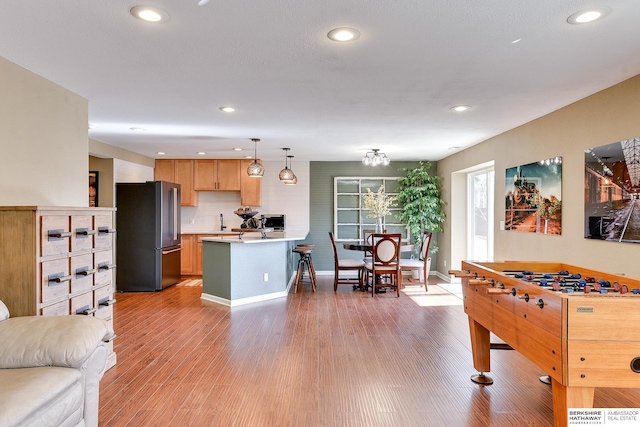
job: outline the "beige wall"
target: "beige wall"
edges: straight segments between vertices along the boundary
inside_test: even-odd
[[[484,162],[495,161],[495,233],[494,260],[544,260],[557,261],[640,278],[640,244],[618,243],[584,239],[584,149],[640,136],[640,75],[610,88],[442,160],[438,164],[438,172],[443,178],[443,191],[447,206],[446,230],[438,239],[440,249],[437,268],[442,274],[451,268],[458,269],[466,254],[466,198],[465,174],[459,172]],[[499,230],[499,223],[504,220],[505,169],[554,156],[563,156],[562,183],[563,222],[561,236],[554,236]]]
[[[0,205],[88,206],[88,150],[88,105],[85,99],[0,57],[0,165]]]

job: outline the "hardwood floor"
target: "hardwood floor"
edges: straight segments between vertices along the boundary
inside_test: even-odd
[[[303,291],[281,299],[238,307],[232,309],[200,300],[201,287],[170,287],[158,293],[118,293],[115,314],[117,365],[106,373],[101,383],[100,426],[447,426],[552,426],[551,388],[538,380],[544,373],[515,351],[492,351],[492,386],[481,387],[468,380],[474,372],[469,342],[468,323],[459,299],[430,282],[429,292],[408,285],[399,299],[392,293],[372,296],[343,285],[334,293],[332,276],[318,276],[318,291],[311,294],[308,283]],[[595,407],[640,407],[640,391],[627,389],[596,389]]]

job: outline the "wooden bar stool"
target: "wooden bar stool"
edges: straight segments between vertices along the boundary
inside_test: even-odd
[[[298,263],[298,265],[295,282],[294,293],[298,291],[298,286],[302,287],[302,283],[304,275],[304,269],[306,267],[310,282],[312,286],[312,291],[316,292],[316,282],[315,271],[311,255],[313,251],[313,245],[309,244],[299,244],[291,251],[298,253],[300,256]]]

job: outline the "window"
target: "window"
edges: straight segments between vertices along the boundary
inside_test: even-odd
[[[366,177],[334,177],[334,234],[337,241],[356,241],[362,239],[362,230],[375,229],[375,218],[367,218],[369,211],[364,209],[362,195],[367,193],[367,188],[376,193],[382,184],[386,194],[396,195],[398,186],[397,177],[382,177],[378,178]],[[396,206],[390,209],[392,213],[384,218],[383,225],[387,233],[401,233],[403,241],[408,241],[407,226],[399,221],[398,216],[401,207]]]
[[[494,170],[491,168],[472,172],[467,175],[468,179],[468,234],[467,241],[468,243],[467,254],[468,259],[479,261],[493,261],[493,226],[494,218],[493,214],[494,198]]]

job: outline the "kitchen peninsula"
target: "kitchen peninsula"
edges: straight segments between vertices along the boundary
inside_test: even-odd
[[[203,246],[202,260],[203,266],[203,290],[201,299],[214,302],[232,307],[282,297],[286,297],[294,278],[294,273],[297,268],[297,261],[292,250],[298,241],[304,240],[307,232],[285,232],[262,238],[260,233],[245,233],[240,240],[239,235],[202,238]]]

